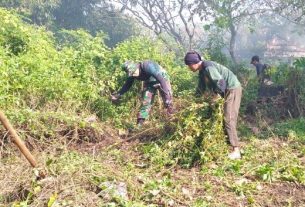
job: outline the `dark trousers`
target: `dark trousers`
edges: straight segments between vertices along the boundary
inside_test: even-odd
[[[239,141],[236,126],[237,128],[237,123],[240,105],[242,94],[242,89],[243,88],[240,87],[233,89],[228,89],[226,92],[225,96],[224,113],[224,117],[225,127],[227,134],[228,135],[230,144],[234,147],[239,147]]]

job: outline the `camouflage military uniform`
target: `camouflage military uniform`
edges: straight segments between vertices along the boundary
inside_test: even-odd
[[[129,71],[125,71],[130,75],[121,89],[118,93],[121,95],[128,91],[132,85],[135,79],[139,80],[144,81],[144,86],[142,94],[142,105],[140,110],[138,114],[138,120],[146,120],[149,116],[150,111],[152,106],[154,97],[158,89],[159,90],[163,100],[164,104],[167,109],[172,109],[172,93],[170,81],[169,77],[167,73],[161,66],[156,63],[152,61],[144,61],[139,63],[139,67],[140,71],[138,76],[131,76],[138,66],[132,65],[134,63],[129,63],[125,64],[125,68],[129,66],[133,66],[126,69]]]
[[[147,119],[149,116],[150,111],[154,100],[154,96],[156,95],[158,89],[160,92],[160,96],[161,94],[164,104],[166,105],[167,102],[165,93],[158,82],[159,81],[153,80],[151,81],[146,81],[144,82],[144,86],[142,94],[142,105],[138,114],[138,119]],[[166,73],[164,73],[164,78],[168,80],[168,84],[170,89],[170,83],[168,77]],[[169,103],[171,104],[171,99]]]

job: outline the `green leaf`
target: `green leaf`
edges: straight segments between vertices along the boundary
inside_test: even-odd
[[[54,195],[53,193],[51,197],[50,197],[47,205],[48,207],[52,207],[56,200],[58,195],[56,194],[58,193],[54,193]]]

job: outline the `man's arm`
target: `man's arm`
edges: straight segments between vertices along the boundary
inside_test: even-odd
[[[214,82],[215,82],[218,88],[219,90],[220,88],[221,93],[225,93],[225,91],[227,87],[226,81],[225,81],[223,77],[218,71],[215,67],[211,66],[207,67],[206,70],[207,70],[209,75],[210,75],[210,77],[213,81]]]
[[[195,95],[198,96],[198,97],[203,95],[207,88],[207,84],[203,77],[199,74],[198,84],[196,90]]]
[[[133,85],[134,79],[133,77],[128,77],[125,83],[122,87],[118,92],[118,93],[120,96],[127,92],[131,87]]]
[[[264,69],[264,65],[259,63],[260,64],[258,64],[254,67],[256,67],[257,76],[260,77],[262,74]]]

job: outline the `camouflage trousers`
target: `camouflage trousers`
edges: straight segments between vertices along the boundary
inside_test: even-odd
[[[140,119],[147,119],[151,110],[154,100],[154,98],[157,92],[159,89],[164,105],[166,101],[165,98],[165,94],[161,87],[162,86],[155,86],[158,85],[158,82],[154,81],[152,82],[144,82],[144,87],[142,93],[142,105],[138,114],[137,118]],[[169,83],[168,83],[169,85],[171,84]],[[171,91],[170,92],[171,94]]]

